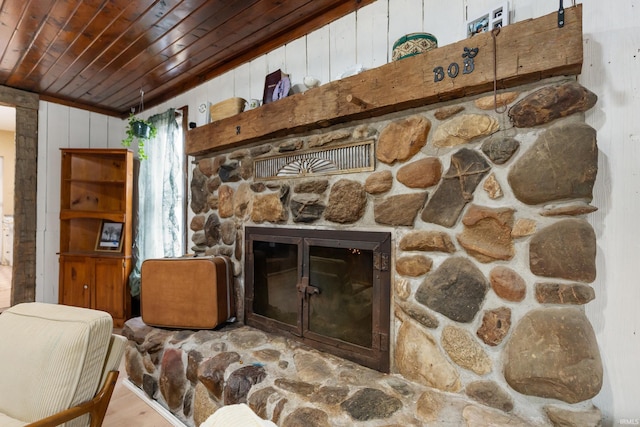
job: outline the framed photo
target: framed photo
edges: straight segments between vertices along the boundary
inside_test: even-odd
[[[508,1],[496,6],[482,15],[477,17],[474,19],[467,21],[467,37],[471,37],[474,35],[491,31],[496,28],[500,28],[509,24],[509,18]]]
[[[289,75],[279,69],[267,75],[265,79],[265,85],[263,95],[263,105],[287,96],[290,89],[290,84]]]
[[[95,251],[108,251],[117,252],[121,251],[123,240],[123,231],[124,223],[108,221],[103,219],[96,243]]]

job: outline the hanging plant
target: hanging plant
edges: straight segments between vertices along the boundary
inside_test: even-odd
[[[141,161],[147,158],[145,150],[145,142],[153,138],[157,135],[157,131],[156,127],[146,120],[139,118],[134,115],[134,108],[132,108],[132,112],[130,114],[126,131],[126,137],[122,141],[122,146],[129,148],[135,140],[137,141],[138,151],[138,156]],[[140,114],[144,108],[143,96],[144,98],[144,93],[141,89],[140,93],[141,95],[139,108]]]
[[[145,142],[153,138],[157,135],[157,129],[149,122],[143,119],[138,118],[132,112],[129,117],[128,124],[126,130],[126,136],[122,141],[122,145],[125,147],[131,147],[135,139],[137,142],[139,159],[143,160],[147,158],[145,150]]]

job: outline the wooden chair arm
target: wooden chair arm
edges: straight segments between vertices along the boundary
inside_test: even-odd
[[[92,400],[70,408],[30,424],[24,427],[54,427],[76,418],[85,414],[90,414],[91,418],[90,427],[99,427],[101,426],[115,386],[120,371],[110,371],[107,376],[105,383]]]

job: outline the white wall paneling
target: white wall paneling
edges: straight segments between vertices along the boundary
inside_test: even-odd
[[[255,99],[262,100],[264,92],[265,79],[268,72],[266,57],[264,55],[255,59],[250,62],[251,77],[250,88],[250,98]]]
[[[307,73],[306,41],[306,37],[301,37],[289,43],[285,46],[286,72],[290,77],[292,87],[295,85],[300,85],[304,90],[303,80]]]
[[[287,71],[286,57],[286,53],[285,46],[280,47],[275,49],[266,54],[266,61],[267,65],[268,73],[271,73],[279,69],[286,73]]]
[[[389,60],[387,55],[388,47],[387,33],[388,17],[388,1],[377,1],[369,6],[358,10],[356,17],[356,24],[357,28],[356,39],[356,63],[362,64],[367,69],[377,67],[386,64]]]
[[[120,148],[122,147],[121,143],[124,138],[125,134],[125,130],[127,126],[127,121],[121,120],[117,118],[113,117],[108,117],[107,124],[107,146],[111,148]]]
[[[188,107],[189,119],[190,121],[194,121],[191,116],[198,111],[198,104],[196,104],[193,96],[194,92],[190,91],[177,96],[172,102],[172,106],[177,109],[185,106]]]
[[[210,81],[206,85],[209,98],[211,104],[215,104],[229,98],[233,97],[235,93],[234,85],[235,81],[233,71],[229,71]]]
[[[92,146],[91,142],[90,133],[99,132],[101,126],[95,126],[94,131],[90,121],[91,113],[88,111],[75,108],[69,108],[69,116],[68,131],[69,129],[68,144],[68,148],[80,148],[88,146],[86,145]]]
[[[640,299],[637,268],[640,251],[640,224],[637,219],[640,208],[640,128],[636,113],[640,110],[640,59],[638,55],[640,36],[637,30],[638,2],[626,2],[614,8],[597,2],[584,3],[584,64],[580,82],[599,96],[598,103],[587,115],[587,122],[598,131],[599,167],[593,203],[599,210],[587,218],[596,230],[598,244],[597,257],[597,278],[593,285],[597,298],[586,306],[586,311],[594,326],[602,352],[605,373],[603,389],[593,402],[609,416],[608,420],[615,425],[623,419],[640,422],[637,387],[640,382],[640,367],[637,361],[640,353],[640,317],[637,313],[637,303]]]
[[[47,182],[46,203],[46,212],[59,213],[60,197],[60,188],[61,148],[78,148],[80,145],[71,145],[70,118],[74,109],[62,105],[50,103],[48,110],[48,118],[45,130],[47,145],[46,157],[48,161],[48,165],[47,172],[51,179]],[[47,228],[55,227],[53,223],[48,223]],[[84,148],[89,146],[88,140],[83,144]],[[57,223],[60,218],[56,218]],[[86,115],[88,119],[88,113]]]
[[[330,74],[332,80],[338,79],[342,75],[352,69],[356,66],[356,41],[355,14],[350,14],[329,24],[329,28],[330,50],[329,54]]]
[[[329,26],[325,26],[307,35],[306,40],[308,75],[316,77],[320,80],[320,84],[324,84],[331,81],[330,66],[329,62],[330,56]]]
[[[234,69],[233,73],[234,81],[234,97],[240,97],[246,100],[251,99],[251,68],[249,63],[246,63]]]
[[[72,116],[78,119],[81,115],[75,109],[52,103],[48,106],[45,126],[40,128],[45,132],[39,134],[39,139],[44,137],[46,141],[46,155],[47,163],[46,172],[48,176],[45,193],[45,208],[44,212],[45,224],[44,237],[42,242],[44,246],[45,254],[54,256],[46,256],[43,263],[44,274],[43,278],[46,282],[43,287],[42,301],[53,303],[58,301],[58,260],[56,254],[59,250],[59,222],[60,200],[60,171],[61,159],[60,148],[67,148],[72,146],[70,125]],[[88,111],[84,115],[88,120]],[[83,145],[88,147],[88,140]]]
[[[107,148],[109,143],[109,118],[101,114],[97,114],[92,112],[89,114],[90,132],[90,142],[92,148]]]
[[[420,32],[424,32],[423,13],[423,0],[389,0],[389,13],[388,36],[388,55],[389,61],[392,57],[393,44],[401,37],[409,33]]]
[[[539,2],[528,0],[509,0],[509,8],[511,11],[512,22],[518,22],[548,14],[559,9],[559,0],[551,0],[537,1]],[[563,5],[566,9],[572,5],[572,0],[567,0],[563,2]],[[601,2],[599,3],[609,4],[605,2]],[[580,0],[576,3],[582,3]]]
[[[465,26],[466,21],[464,13],[465,7],[463,0],[452,0],[445,2],[434,0],[425,0],[423,11],[424,15],[423,19],[424,23],[424,32],[433,34],[438,39],[438,46],[444,46],[460,40],[466,37]]]

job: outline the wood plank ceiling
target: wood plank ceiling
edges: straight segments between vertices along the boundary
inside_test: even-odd
[[[125,117],[140,104],[140,90],[144,91],[144,107],[148,108],[163,102],[228,70],[308,33],[375,0],[20,0],[0,0],[0,84],[40,94],[41,99],[111,115]]]

